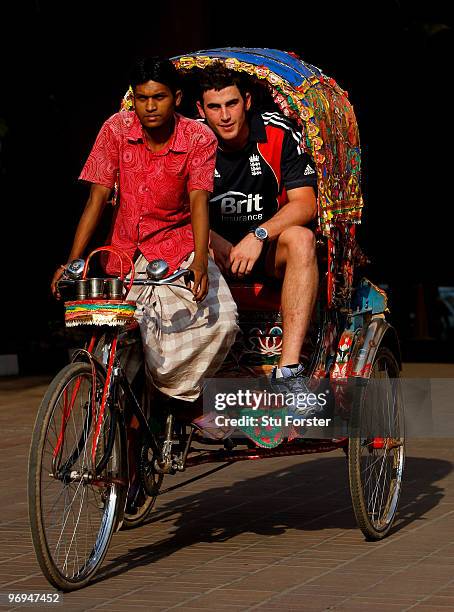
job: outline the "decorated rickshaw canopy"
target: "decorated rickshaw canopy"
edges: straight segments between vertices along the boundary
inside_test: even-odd
[[[319,226],[325,235],[329,235],[331,226],[338,222],[359,223],[363,202],[361,192],[360,142],[356,118],[346,92],[341,89],[333,79],[324,75],[320,69],[303,61],[293,53],[269,49],[241,48],[230,47],[199,51],[172,58],[178,70],[203,69],[218,60],[224,63],[228,68],[248,74],[266,85],[282,113],[296,120],[302,129],[302,148],[311,155],[317,166]]]

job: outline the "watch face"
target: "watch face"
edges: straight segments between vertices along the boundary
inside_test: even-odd
[[[264,240],[268,237],[268,233],[266,229],[261,227],[258,227],[255,231],[255,236],[260,240]]]

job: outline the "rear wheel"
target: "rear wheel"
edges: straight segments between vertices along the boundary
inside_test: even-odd
[[[151,449],[146,442],[136,417],[129,415],[127,419],[127,431],[129,466],[129,487],[122,528],[126,529],[138,527],[145,522],[153,509],[163,480],[163,475],[156,473],[153,467],[155,458]],[[149,423],[151,419],[151,413],[154,403],[145,383],[143,383],[144,390],[141,394],[142,400],[142,408]],[[159,422],[157,426],[153,428],[158,435]]]
[[[104,378],[87,363],[72,363],[64,368],[52,381],[38,411],[30,449],[28,482],[29,510],[32,538],[37,558],[43,573],[51,584],[60,589],[69,591],[84,587],[93,576],[105,557],[116,524],[118,512],[124,501],[125,483],[121,481],[122,465],[121,441],[114,412],[106,408],[100,429],[94,464],[92,458],[92,443],[100,409],[104,383]]]
[[[398,383],[399,367],[396,359],[391,351],[385,347],[380,347],[375,357],[371,372],[371,381],[363,390],[361,400],[353,407],[351,416],[352,432],[349,441],[348,456],[350,489],[353,507],[357,522],[367,539],[379,540],[385,537],[391,528],[396,514],[401,490],[404,465],[404,443],[405,439],[403,405]]]

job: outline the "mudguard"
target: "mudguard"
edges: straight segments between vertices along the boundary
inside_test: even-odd
[[[369,377],[374,359],[379,347],[385,345],[393,352],[401,369],[401,356],[399,342],[396,331],[386,319],[385,315],[388,311],[386,293],[368,280],[363,277],[353,293],[351,307],[346,324],[338,345],[335,363],[330,374],[331,380],[341,381],[353,376],[367,378]]]
[[[358,338],[358,344],[352,354],[352,359],[350,376],[369,377],[373,362],[376,354],[380,346],[385,346],[389,348],[395,356],[401,370],[401,358],[399,342],[395,329],[388,323],[383,314],[372,317],[369,323],[362,339]]]

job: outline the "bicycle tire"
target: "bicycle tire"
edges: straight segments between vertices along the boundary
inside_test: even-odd
[[[353,410],[351,419],[356,430],[349,439],[348,454],[349,478],[350,490],[353,508],[357,523],[367,540],[380,540],[387,536],[392,527],[397,511],[401,491],[405,458],[405,436],[402,398],[397,387],[387,382],[392,393],[386,392],[386,400],[382,389],[378,396],[380,403],[367,401],[368,386],[364,391],[365,395]],[[371,368],[371,379],[381,378],[390,380],[399,378],[400,372],[398,363],[392,352],[387,347],[379,347]],[[368,432],[380,426],[384,448],[380,448],[381,441],[375,448],[373,435]],[[372,407],[378,412],[378,419],[366,411]],[[370,425],[374,420],[375,426]]]
[[[94,381],[92,366],[87,363],[76,362],[68,365],[59,372],[49,386],[38,410],[30,448],[28,474],[29,515],[32,539],[38,562],[47,580],[59,590],[70,591],[84,587],[93,577],[103,561],[118,521],[119,512],[125,499],[125,488],[117,478],[116,483],[108,480],[122,475],[122,442],[114,411],[106,408],[102,423],[94,464],[101,466],[109,444],[112,448],[107,467],[96,476],[91,464],[94,481],[81,476],[89,473],[93,429],[96,424],[104,382],[102,374],[96,370]],[[72,408],[65,427],[63,415],[69,404]],[[99,478],[105,477],[107,481],[101,488]],[[97,410],[93,418],[86,417],[93,409]],[[95,401],[91,401],[94,389]]]

